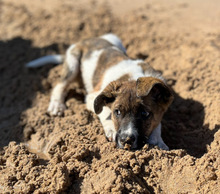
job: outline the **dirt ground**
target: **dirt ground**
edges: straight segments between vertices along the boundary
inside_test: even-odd
[[[173,193],[220,193],[220,53],[220,2],[216,0],[211,1],[189,0],[172,1],[168,0],[152,0],[148,1],[140,0],[107,1],[95,0],[90,1],[54,0],[40,0],[36,1],[22,0],[1,0],[0,5],[0,177],[0,193]],[[81,39],[101,35],[110,32],[117,34],[122,40],[130,57],[143,59],[156,69],[161,71],[175,92],[175,100],[162,121],[163,127],[162,137],[170,148],[170,151],[163,151],[155,147],[145,145],[141,150],[131,151],[116,148],[115,144],[106,140],[104,136],[103,129],[96,115],[86,110],[84,102],[85,91],[76,84],[71,85],[66,101],[67,109],[63,117],[50,117],[46,113],[52,87],[56,84],[60,76],[62,65],[55,66],[51,65],[32,70],[25,69],[24,64],[31,60],[48,54],[63,53],[69,45]]]

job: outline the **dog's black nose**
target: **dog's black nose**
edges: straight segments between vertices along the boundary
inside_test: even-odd
[[[135,136],[133,135],[129,136],[125,134],[122,134],[119,138],[120,143],[124,146],[126,144],[133,145],[135,141]]]

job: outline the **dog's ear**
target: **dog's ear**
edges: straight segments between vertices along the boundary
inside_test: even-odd
[[[174,97],[173,98],[173,94],[171,90],[162,80],[152,77],[142,77],[137,79],[137,96],[140,97],[144,97],[150,95],[155,102],[158,103],[164,104],[167,108],[172,102]]]
[[[94,110],[96,114],[98,114],[102,112],[103,109],[103,105],[104,106],[108,105],[114,101],[117,95],[122,84],[120,81],[114,81],[112,82],[107,86],[106,87],[96,98],[94,102]]]

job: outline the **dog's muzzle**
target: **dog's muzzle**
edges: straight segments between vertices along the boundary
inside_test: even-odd
[[[129,145],[130,148],[132,149],[136,149],[137,147],[137,140],[138,138],[136,134],[129,134],[122,132],[123,133],[119,133],[121,132],[117,133],[116,138],[116,142],[118,147],[120,148],[124,148],[126,144]]]

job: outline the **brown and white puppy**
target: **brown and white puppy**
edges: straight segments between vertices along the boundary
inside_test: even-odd
[[[161,121],[164,113],[172,102],[173,98],[172,92],[166,84],[164,78],[150,66],[142,60],[133,60],[128,58],[126,51],[118,37],[112,34],[107,34],[97,38],[86,39],[70,46],[66,53],[65,58],[59,55],[42,57],[27,64],[27,68],[36,67],[49,63],[60,63],[64,62],[62,79],[53,89],[48,109],[48,112],[52,115],[62,115],[65,109],[65,98],[67,85],[73,81],[77,81],[77,77],[81,77],[87,92],[86,100],[87,108],[98,115],[103,126],[107,139],[111,141],[116,141],[118,147],[123,148],[127,145],[132,149],[136,149],[143,145],[146,137],[148,137],[148,144],[158,145],[161,148],[167,150],[169,149],[163,141],[161,137]]]

